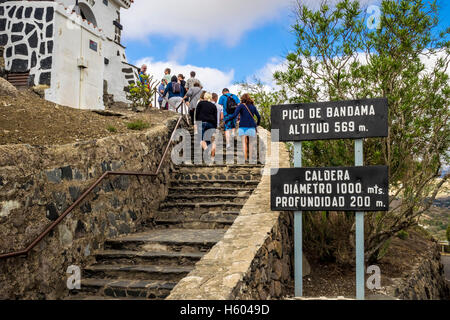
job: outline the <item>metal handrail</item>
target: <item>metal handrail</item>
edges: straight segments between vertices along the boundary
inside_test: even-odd
[[[126,171],[122,172],[108,171],[102,174],[80,197],[68,208],[51,224],[29,245],[25,248],[21,250],[8,253],[4,254],[0,254],[0,260],[19,256],[26,255],[41,241],[57,226],[63,221],[65,217],[73,211],[101,182],[109,176],[151,176],[156,177],[159,173],[166,157],[171,144],[173,141],[174,136],[184,116],[182,114],[179,118],[169,140],[158,167],[155,173],[137,172],[128,172]]]

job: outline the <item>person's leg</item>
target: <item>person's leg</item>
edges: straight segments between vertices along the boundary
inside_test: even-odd
[[[253,162],[253,149],[255,138],[252,136],[248,136],[248,142],[249,140],[248,144],[249,152],[248,150],[249,156],[249,163]]]
[[[195,109],[193,109],[189,111],[190,118],[191,120],[191,124],[194,125],[194,113]]]
[[[244,162],[246,161],[247,157],[247,151],[248,153],[247,146],[247,137],[245,136],[243,136],[241,137],[242,141],[243,148],[244,158]]]
[[[212,148],[211,155],[213,160],[214,160],[216,152],[216,147],[215,134],[217,133],[217,129],[216,132],[213,136],[211,140]]]
[[[175,100],[174,98],[170,98],[168,101],[169,108],[167,109],[170,111],[175,111]]]
[[[226,130],[225,133],[226,143],[226,147],[229,148],[230,146],[230,138],[231,130]]]
[[[201,122],[200,128],[199,132],[201,136],[201,146],[203,151],[207,148],[207,144],[205,138],[206,127],[206,123],[205,122]]]

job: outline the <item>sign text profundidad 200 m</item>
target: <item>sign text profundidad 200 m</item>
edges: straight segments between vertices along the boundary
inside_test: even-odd
[[[330,210],[339,211],[387,211],[389,207],[388,180],[388,166],[366,166],[364,167],[307,168],[298,168],[278,169],[277,173],[271,176],[271,207],[273,211],[326,211]]]

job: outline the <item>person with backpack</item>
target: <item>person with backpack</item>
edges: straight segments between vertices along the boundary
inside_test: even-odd
[[[243,147],[244,151],[244,157],[246,161],[252,159],[253,144],[256,139],[256,128],[260,125],[261,117],[257,109],[254,105],[254,101],[247,93],[241,96],[241,102],[233,114],[228,119],[236,119],[240,115],[239,131],[238,133],[242,140]],[[254,118],[256,116],[257,120],[256,122]]]
[[[163,96],[166,96],[168,93],[169,110],[171,111],[178,112],[176,111],[181,112],[183,107],[178,108],[182,103],[183,105],[183,98],[185,95],[184,89],[178,81],[178,80],[177,76],[173,76],[170,83],[166,86]]]
[[[196,73],[195,71],[191,71],[190,74],[191,77],[186,81],[186,90],[188,90],[195,86],[193,85],[196,83],[198,83],[200,87],[203,87],[201,83],[197,78],[196,80]]]
[[[235,132],[237,119],[235,118],[230,118],[230,116],[234,114],[237,108],[237,106],[240,102],[239,98],[235,95],[230,93],[229,89],[225,88],[222,91],[222,95],[219,100],[219,104],[223,107],[223,116],[225,133],[226,143],[227,150],[231,147],[230,142],[230,136],[235,136]]]
[[[195,110],[200,99],[201,93],[202,93],[202,89],[200,85],[200,83],[195,83],[193,87],[188,90],[184,98],[184,101],[186,101],[188,106],[189,106],[189,116],[190,114],[192,124],[194,124],[194,116]]]

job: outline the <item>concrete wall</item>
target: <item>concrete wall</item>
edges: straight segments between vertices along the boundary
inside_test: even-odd
[[[127,103],[125,87],[137,79],[134,69],[130,72],[125,53],[125,48],[114,41],[115,27],[113,23],[118,17],[117,11],[121,9],[116,1],[109,1],[107,6],[101,1],[82,1],[87,6],[94,4],[91,8],[98,25],[94,25],[72,11],[73,3],[69,1],[14,1],[8,1],[0,5],[0,47],[4,47],[5,70],[14,73],[30,71],[29,86],[44,85],[50,86],[45,93],[45,99],[59,104],[82,109],[104,109],[104,80],[108,83],[108,93],[114,101]]]
[[[48,147],[34,147],[26,145],[0,145],[0,253],[22,249],[32,241],[74,201],[89,186],[106,170],[149,172],[155,172],[176,121],[176,117],[171,117],[166,122],[143,133],[119,135],[98,140],[68,145]],[[64,297],[68,292],[66,288],[67,275],[66,270],[71,264],[82,267],[91,262],[91,254],[103,244],[105,238],[133,232],[140,230],[144,221],[152,216],[152,208],[159,207],[159,202],[165,198],[168,190],[169,172],[172,165],[170,159],[163,164],[161,173],[158,178],[144,177],[111,177],[96,188],[93,193],[26,257],[18,257],[0,261],[0,299],[56,299]]]

